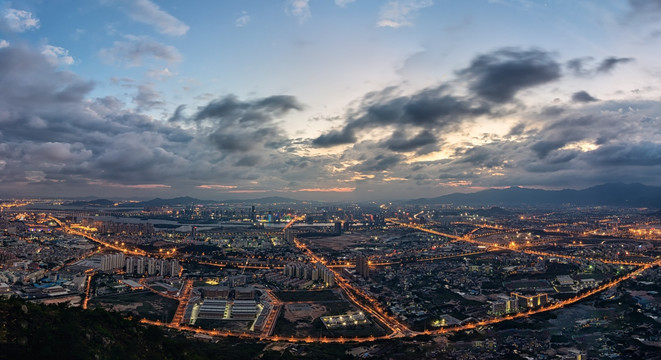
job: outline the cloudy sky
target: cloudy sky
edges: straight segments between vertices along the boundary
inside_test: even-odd
[[[661,186],[661,0],[223,0],[178,1],[174,0],[0,1],[0,193],[4,196],[46,196],[169,197],[189,195],[211,200],[279,195],[301,199],[404,199],[474,191],[491,187],[582,188],[607,182],[636,182]]]

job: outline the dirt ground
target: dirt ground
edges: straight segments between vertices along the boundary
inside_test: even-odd
[[[138,303],[128,304],[102,304],[106,306],[110,305],[110,309],[108,310],[120,312],[125,312],[132,311],[130,312],[137,311],[138,307],[143,305],[143,303],[139,302]]]
[[[285,306],[284,318],[291,322],[296,322],[302,320],[309,319],[310,322],[319,317],[323,315],[326,311],[326,307],[322,305],[318,304],[289,304]]]

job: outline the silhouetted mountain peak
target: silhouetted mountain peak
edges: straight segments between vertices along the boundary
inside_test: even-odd
[[[623,183],[608,183],[581,190],[566,189],[562,190],[548,190],[524,188],[515,186],[504,189],[489,189],[473,193],[456,193],[429,199],[424,198],[409,201],[416,204],[447,204],[476,206],[499,205],[511,206],[524,205],[558,205],[569,204],[581,206],[624,206],[647,207],[661,207],[661,187],[649,186],[638,183],[627,184]]]

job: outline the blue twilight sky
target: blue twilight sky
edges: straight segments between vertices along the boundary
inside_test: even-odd
[[[188,195],[211,199],[280,195],[304,199],[404,199],[514,185],[545,188],[579,188],[616,181],[661,185],[661,64],[661,0],[258,0],[194,1],[152,0],[26,1],[0,1],[0,194],[7,196],[52,196],[169,197]]]

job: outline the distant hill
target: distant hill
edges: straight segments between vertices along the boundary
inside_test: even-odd
[[[277,197],[268,197],[253,199],[235,199],[219,201],[211,200],[203,200],[191,197],[180,197],[168,199],[156,198],[151,200],[134,203],[128,203],[118,206],[121,207],[160,207],[167,206],[172,207],[177,206],[202,205],[222,203],[227,204],[264,204],[287,203],[296,203],[300,202],[299,200],[275,196]]]
[[[610,183],[579,190],[552,190],[530,189],[518,187],[512,187],[504,189],[492,189],[471,193],[455,193],[433,198],[424,198],[412,200],[407,203],[422,205],[433,204],[447,204],[473,206],[522,206],[546,205],[607,206],[655,207],[661,207],[661,187],[649,186],[636,183],[631,184],[617,183]]]
[[[76,206],[80,206],[101,207],[110,207],[114,206],[115,202],[107,199],[94,199],[96,200],[84,201],[74,201],[66,205]]]
[[[512,214],[513,213],[509,211],[499,207],[493,207],[486,209],[477,209],[471,212],[477,215],[478,215],[486,217],[491,217],[508,216]]]
[[[265,204],[288,203],[297,203],[302,202],[299,200],[276,196],[268,197],[252,199],[236,199],[230,200],[220,201],[221,203],[234,204],[244,203]]]
[[[202,200],[190,197],[178,197],[169,199],[156,198],[151,200],[136,203],[128,204],[126,206],[137,207],[152,207],[175,206],[182,206],[191,205],[206,204],[215,203],[215,201],[207,200]]]

